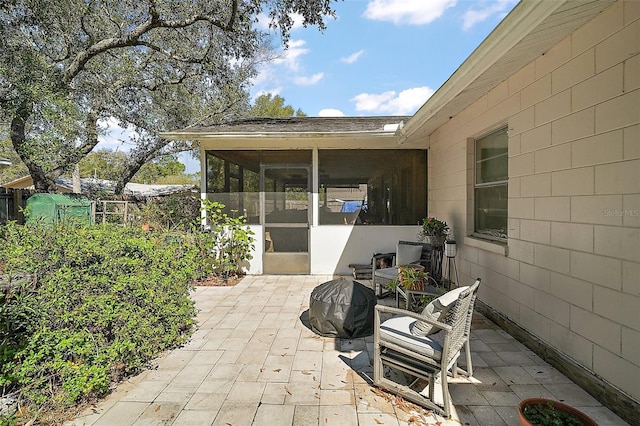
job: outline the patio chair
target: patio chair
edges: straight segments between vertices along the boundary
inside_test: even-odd
[[[419,242],[403,241],[398,241],[396,248],[396,252],[374,254],[372,264],[372,277],[377,297],[383,297],[391,293],[388,289],[388,284],[397,279],[399,272],[398,266],[402,265],[419,264],[424,261],[423,252],[425,249],[425,245]],[[381,268],[379,262],[388,259],[392,259],[390,267]]]
[[[387,390],[415,403],[431,409],[448,418],[451,414],[451,403],[447,380],[449,371],[455,377],[459,369],[465,375],[469,376],[473,375],[469,343],[472,314],[481,279],[479,277],[473,285],[456,288],[434,300],[420,314],[398,308],[376,305],[374,317],[374,385]],[[385,366],[406,373],[413,377],[414,381],[407,385],[391,380],[395,376],[385,377],[384,370]],[[437,403],[434,398],[435,376],[439,376],[442,389],[442,404]],[[467,371],[457,368],[457,361],[464,346],[466,354]],[[413,388],[420,379],[426,380],[428,384],[428,396]],[[381,324],[381,316],[384,312],[395,315]]]

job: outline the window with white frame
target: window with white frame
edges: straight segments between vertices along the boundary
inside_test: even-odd
[[[475,170],[474,193],[474,236],[501,241],[507,241],[507,226],[508,216],[507,212],[508,200],[508,141],[507,128],[504,127],[475,140]]]

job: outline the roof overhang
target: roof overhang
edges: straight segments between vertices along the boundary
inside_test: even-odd
[[[271,138],[276,139],[289,138],[316,139],[320,138],[329,139],[354,138],[383,137],[391,137],[395,136],[395,131],[369,132],[330,132],[332,131],[323,132],[252,132],[244,133],[240,132],[218,133],[205,133],[194,131],[182,131],[162,132],[161,137],[170,140],[186,140],[223,139],[240,139],[263,138]]]
[[[23,177],[10,181],[0,185],[2,187],[10,189],[33,189],[33,180],[31,176],[28,175]]]
[[[522,0],[489,35],[451,76],[412,117],[399,132],[400,136],[398,143],[410,143],[416,140],[428,141],[429,135],[438,128],[513,74],[546,52],[556,44],[617,0],[556,0],[552,1]]]
[[[169,140],[199,140],[202,146],[215,146],[223,149],[280,148],[343,147],[347,148],[368,147],[397,147],[397,139],[398,131],[411,116],[369,116],[365,117],[291,117],[273,118],[263,117],[243,119],[228,123],[205,127],[193,127],[161,133],[162,137]]]

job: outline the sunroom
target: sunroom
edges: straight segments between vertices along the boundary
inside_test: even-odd
[[[420,224],[427,212],[427,150],[418,144],[399,144],[399,130],[409,118],[404,116],[384,117],[302,117],[249,119],[215,127],[187,129],[166,134],[170,138],[199,141],[201,152],[202,197],[223,203],[229,215],[243,215],[255,234],[256,246],[248,272],[255,274],[345,274],[350,272],[349,263],[370,263],[372,252],[393,251],[396,240],[415,239]]]

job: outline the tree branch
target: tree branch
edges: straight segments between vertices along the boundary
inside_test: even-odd
[[[180,62],[189,63],[197,63],[203,59],[191,59],[184,57],[177,56],[168,51],[157,46],[151,43],[144,41],[139,41],[138,44],[140,46],[144,46],[148,48],[164,55],[169,58]]]
[[[206,14],[202,14],[196,15],[189,19],[181,20],[172,20],[174,21],[165,20],[159,21],[161,27],[166,28],[182,28],[187,27],[197,22],[205,21],[224,31],[232,31],[237,16],[238,6],[238,0],[232,0],[231,14],[227,22],[220,21]]]
[[[141,149],[131,152],[123,173],[119,178],[116,183],[114,190],[116,194],[120,194],[126,185],[140,169],[144,164],[154,159],[169,153],[160,150],[167,144],[167,141],[157,138],[152,140],[150,144]]]
[[[106,38],[95,43],[85,50],[79,52],[71,63],[65,70],[63,74],[63,81],[68,84],[76,76],[82,71],[89,60],[98,55],[109,50],[144,45],[140,38],[152,30],[158,28],[168,28],[175,29],[188,27],[198,22],[206,21],[219,28],[225,31],[232,31],[237,14],[238,4],[238,0],[233,0],[231,15],[227,22],[217,20],[206,14],[197,14],[189,18],[182,20],[162,20],[159,15],[155,7],[155,1],[150,2],[149,12],[150,14],[149,18],[133,29],[128,35],[121,37]]]
[[[226,112],[232,110],[234,106],[238,104],[239,100],[234,101],[224,105],[224,107],[214,111],[199,118],[187,127],[194,127],[200,125],[212,117],[217,115],[222,116]]]
[[[78,158],[76,163],[83,158],[94,149],[97,144],[99,143],[97,126],[98,116],[95,110],[90,110],[87,115],[86,122],[86,136],[85,140],[78,148]]]
[[[86,129],[86,135],[85,140],[79,147],[75,147],[65,151],[66,155],[63,156],[64,160],[59,165],[48,172],[49,176],[57,177],[69,171],[71,165],[78,164],[80,160],[93,150],[98,143],[97,121],[98,117],[96,112],[94,110],[90,110],[87,114],[85,123]]]

